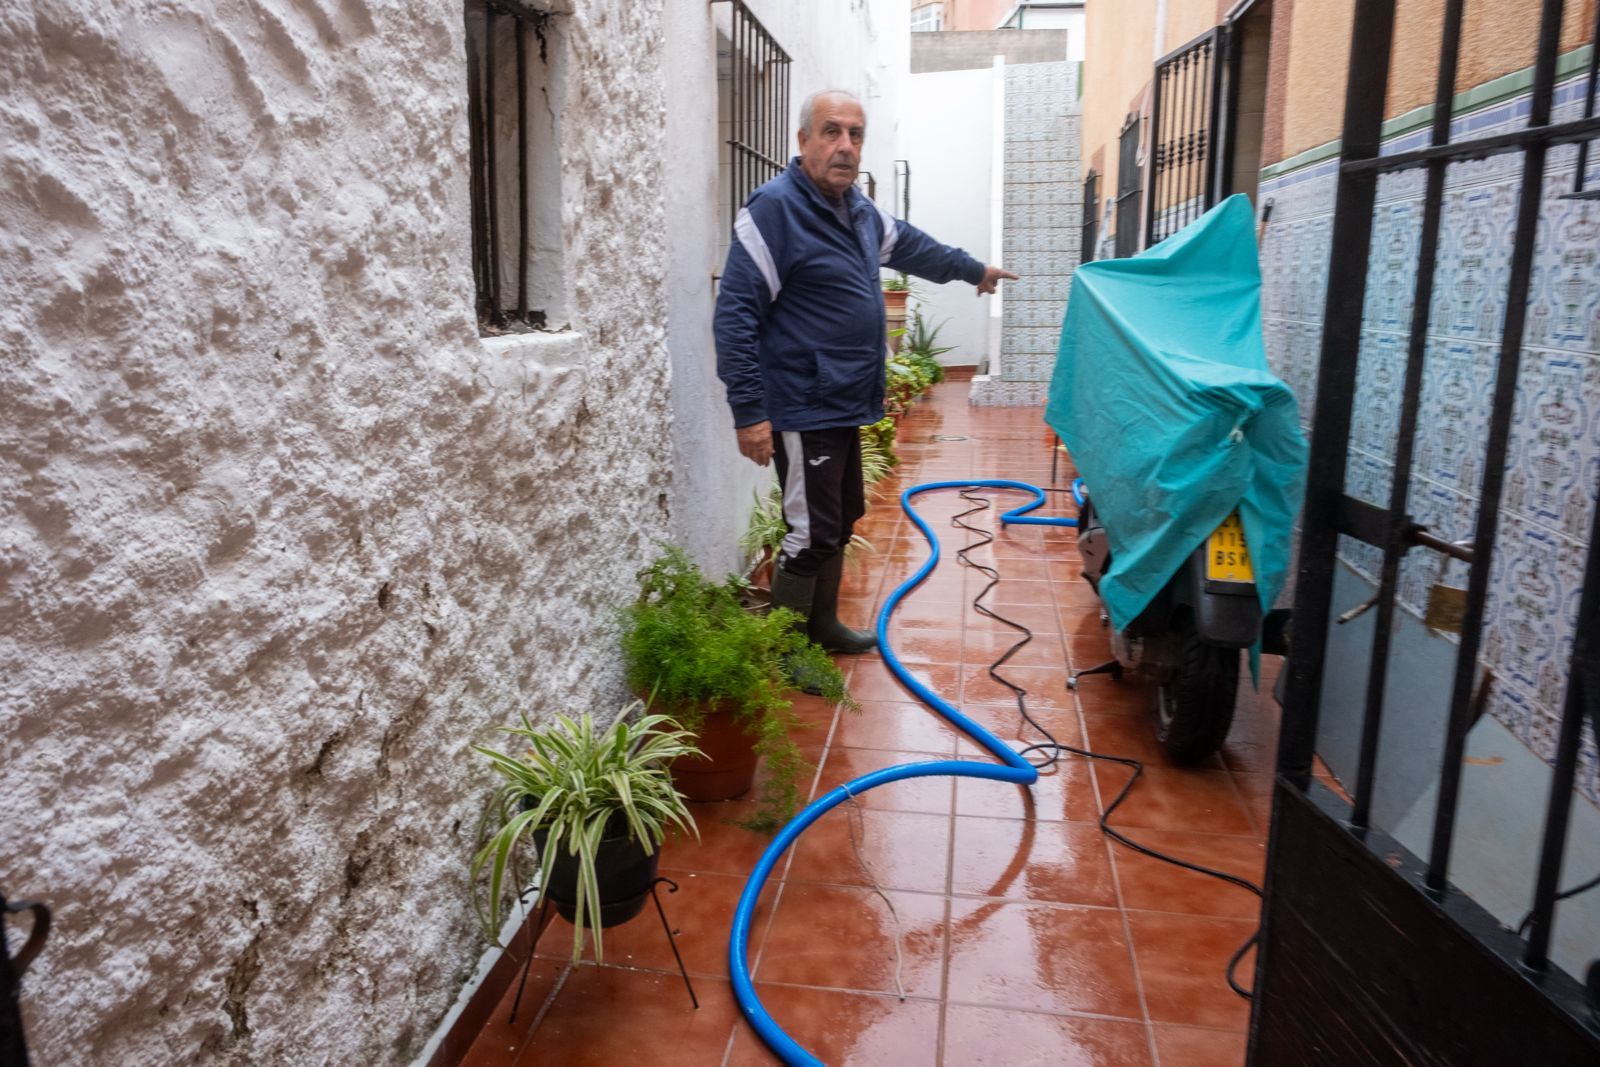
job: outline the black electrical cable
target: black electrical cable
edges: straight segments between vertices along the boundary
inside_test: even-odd
[[[991,502],[974,488],[961,490],[961,497],[974,506],[952,517],[952,524],[985,539],[967,545],[955,553],[959,562],[984,574],[990,581],[972,600],[973,610],[1019,632],[1022,637],[988,667],[990,677],[1013,692],[1022,719],[1047,740],[1021,749],[1020,754],[1026,758],[1033,753],[1049,753],[1048,757],[1032,765],[1041,770],[1057,764],[1065,753],[1131,767],[1133,773],[1097,821],[1102,832],[1127,848],[1162,862],[1230,883],[1261,897],[1262,889],[1244,878],[1171,856],[1129,838],[1108,822],[1143,773],[1143,762],[1131,758],[1099,753],[1061,743],[1029,713],[1026,703],[1026,690],[1000,674],[998,669],[1033,639],[1033,632],[1029,628],[996,612],[981,602],[1000,581],[998,569],[971,559],[968,553],[993,543],[996,537],[990,532],[963,522],[966,517],[991,508]],[[1248,1000],[1254,993],[1242,987],[1235,978],[1237,966],[1244,956],[1259,940],[1259,927],[1231,957],[1226,969],[1226,980],[1234,992]]]
[[[1600,874],[1593,878],[1556,894],[1552,903],[1557,903],[1600,886]],[[1516,929],[1516,933],[1519,937],[1524,935],[1533,917],[1533,911],[1529,911],[1520,922]]]

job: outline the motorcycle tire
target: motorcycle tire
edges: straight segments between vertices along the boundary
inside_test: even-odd
[[[1157,737],[1164,751],[1173,763],[1187,765],[1198,763],[1220,750],[1230,730],[1237,698],[1239,673],[1239,649],[1221,649],[1203,641],[1195,631],[1192,621],[1186,620],[1183,632],[1181,665],[1177,675],[1172,681],[1159,687],[1157,702]]]

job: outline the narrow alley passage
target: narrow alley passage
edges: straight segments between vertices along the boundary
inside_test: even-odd
[[[1107,839],[1095,823],[1131,772],[1067,756],[1027,794],[1013,786],[940,778],[895,783],[862,797],[856,825],[845,807],[828,813],[802,838],[768,883],[751,937],[753,975],[766,1007],[794,1038],[829,1064],[929,1064],[1238,1065],[1244,1061],[1248,1006],[1225,982],[1226,962],[1253,931],[1258,902],[1248,891],[1143,857]],[[1237,718],[1223,754],[1197,770],[1168,767],[1153,738],[1150,689],[1101,677],[1084,679],[1080,700],[1064,687],[1067,665],[1090,666],[1110,655],[1095,599],[1080,575],[1072,530],[1016,526],[973,556],[996,565],[1002,577],[989,602],[1035,634],[1003,672],[1028,691],[1028,708],[1061,742],[1145,761],[1145,773],[1113,822],[1153,848],[1259,882],[1263,871],[1278,713],[1269,693],[1278,660],[1266,659],[1261,693],[1242,685]],[[571,928],[559,919],[546,932],[515,1023],[508,1020],[514,988],[473,1047],[467,1064],[757,1064],[772,1058],[739,1014],[727,980],[726,943],[738,892],[769,838],[734,826],[753,802],[695,805],[702,840],[671,840],[661,867],[682,889],[664,899],[702,1006],[694,1011],[653,912],[606,933],[604,965],[567,966]],[[908,485],[967,476],[1050,483],[1052,438],[1037,408],[968,406],[969,383],[955,380],[936,387],[900,424],[902,463],[859,528],[877,551],[853,557],[843,617],[863,623],[927,555],[922,535],[899,510],[898,492]],[[1014,641],[1010,630],[970,608],[987,579],[955,560],[955,551],[976,537],[950,524],[969,504],[950,490],[918,498],[945,548],[940,566],[896,613],[890,636],[897,652],[930,686],[1017,747],[1041,740],[1021,723],[1010,693],[987,676],[988,665]],[[800,742],[818,769],[811,796],[877,767],[927,758],[988,758],[907,694],[875,654],[847,662],[859,716],[802,696],[796,706],[811,724]],[[998,507],[966,520],[991,529]],[[1240,982],[1250,984],[1252,954],[1239,967]],[[874,879],[894,904],[897,920],[873,888]],[[1056,484],[1068,485],[1071,468],[1062,460]]]

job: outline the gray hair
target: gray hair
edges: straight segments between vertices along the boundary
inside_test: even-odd
[[[839,89],[824,89],[809,94],[802,103],[799,115],[799,130],[810,133],[813,116],[814,104],[820,97],[835,95],[841,96],[861,106],[864,114],[864,109],[859,98],[853,93],[847,90]]]

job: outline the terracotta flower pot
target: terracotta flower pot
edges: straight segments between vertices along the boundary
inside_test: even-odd
[[[696,742],[707,758],[681,757],[673,761],[670,767],[676,787],[690,800],[702,802],[728,800],[744,794],[753,785],[758,759],[754,746],[755,738],[744,730],[742,722],[735,716],[732,702],[720,701],[708,707]]]

